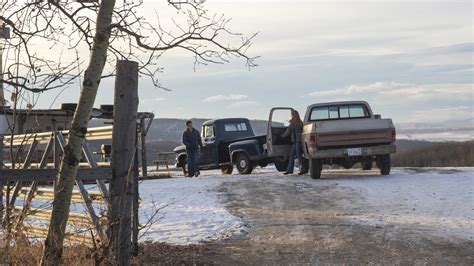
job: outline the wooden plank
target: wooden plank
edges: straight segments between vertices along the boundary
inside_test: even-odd
[[[96,162],[97,166],[100,167],[110,167],[110,162]],[[32,169],[38,169],[43,167],[40,167],[40,163],[31,163],[29,168]],[[90,167],[89,163],[85,162],[81,162],[80,164],[79,162],[79,168],[90,168]],[[54,163],[48,163],[44,166],[47,168],[55,168],[54,165]],[[4,166],[11,169],[12,164],[10,163],[4,163]],[[23,168],[22,165],[24,164],[17,163],[15,168]]]
[[[54,190],[49,188],[36,188],[33,192],[33,198],[40,200],[52,200],[54,196]],[[106,205],[107,203],[103,197],[100,191],[87,191],[91,200],[93,204],[102,205]],[[77,190],[73,190],[72,203],[84,203],[81,193]],[[29,196],[32,191],[31,188],[23,187],[19,192],[19,196],[25,196],[27,200]]]
[[[87,142],[86,142],[83,147],[83,152],[84,156],[88,162],[90,167],[93,168],[97,168],[98,166],[97,162],[93,159],[92,153],[91,153],[89,148]],[[107,202],[109,198],[109,192],[103,180],[96,180],[96,184],[97,183],[99,188],[102,193],[102,195],[105,199]]]
[[[52,132],[42,132],[40,133],[36,133],[13,135],[13,146],[24,145],[32,141],[35,136],[39,144],[46,144],[49,140]],[[112,137],[112,132],[113,126],[104,126],[100,127],[88,128],[86,135],[86,140],[110,140]],[[11,137],[9,134],[8,136],[4,136],[3,143],[4,147],[10,147],[10,143]],[[69,135],[69,130],[65,130],[60,132],[65,136]]]
[[[146,123],[144,118],[143,117],[140,121],[140,135],[141,153],[141,160],[142,176],[146,177],[147,175],[147,162],[146,153],[147,155],[146,148],[146,136],[145,132],[146,128],[145,127],[145,123]]]
[[[82,181],[80,180],[76,180],[76,184],[79,188],[83,200],[93,224],[102,240],[105,240],[105,234],[100,223],[99,218],[95,212],[95,211],[92,204],[92,200],[91,200],[87,191],[84,186]]]
[[[90,234],[83,233],[79,233],[67,232],[66,231],[65,240],[68,244],[82,245],[81,244],[92,247],[93,246],[93,242],[92,238]],[[25,227],[27,234],[31,237],[39,237],[44,238],[47,236],[48,232],[48,228],[42,227],[32,226],[30,225]]]
[[[58,173],[58,169],[2,169],[0,172],[0,176],[5,178],[7,182],[20,180],[25,181],[31,181],[50,182],[54,181]],[[78,169],[76,180],[88,181],[103,180],[112,180],[112,169],[109,167],[99,167],[97,168]]]
[[[3,196],[4,185],[6,182],[5,178],[2,175],[0,178],[0,222],[3,222],[4,212],[4,206],[3,202],[4,194]],[[3,159],[3,136],[0,135],[0,171],[4,168]],[[1,61],[0,64],[2,63]]]
[[[30,146],[26,157],[23,166],[23,168],[28,168],[33,156],[33,152],[35,151],[38,144],[38,143],[35,138]],[[21,180],[16,181],[16,182],[14,186],[13,194],[11,195],[10,206],[14,206],[19,191],[23,185],[23,181]]]
[[[105,240],[105,236],[104,231],[103,231],[98,217],[96,214],[94,209],[92,205],[92,201],[89,196],[82,181],[77,179],[76,180],[76,184],[79,188],[80,193],[82,196],[83,200],[93,224],[96,229],[102,240]],[[57,133],[56,136],[57,142],[60,146],[63,153],[66,145],[66,142],[62,133]]]
[[[138,241],[139,225],[139,169],[138,150],[138,146],[137,144],[134,158],[133,177],[133,191],[132,214],[132,253],[134,256],[138,255],[139,249]]]
[[[45,187],[38,187],[36,191],[36,192],[44,195],[48,194],[49,195],[54,195],[54,189]],[[99,191],[88,191],[88,192],[91,197],[98,198],[102,198],[101,192]],[[30,188],[25,188],[25,187],[19,192],[22,193],[29,192],[30,190]],[[73,195],[80,195],[80,191],[76,190],[73,190]]]
[[[23,222],[28,212],[36,190],[38,183],[38,181],[33,181],[30,188],[28,195],[27,195],[23,205],[23,209],[19,215],[18,215],[16,223],[16,229],[18,230],[23,224]],[[54,144],[54,139],[55,138],[51,137],[46,147],[41,160],[40,163],[40,168],[44,168],[44,167],[47,163],[49,155],[50,154]]]
[[[45,221],[49,221],[52,211],[50,210],[37,208],[33,208],[31,207],[29,211],[28,216],[36,219]],[[89,216],[85,214],[77,213],[70,212],[69,217],[69,221],[73,222],[78,224],[91,225],[91,220]],[[15,206],[12,213],[16,214],[20,213],[23,209],[21,206]]]

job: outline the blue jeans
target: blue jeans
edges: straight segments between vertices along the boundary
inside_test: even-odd
[[[291,149],[289,161],[287,171],[289,173],[293,173],[294,169],[295,160],[297,157],[299,166],[300,168],[303,163],[302,156],[302,150],[301,143],[299,142],[292,144],[292,149]]]
[[[199,150],[196,150],[192,151],[187,151],[187,161],[188,171],[188,175],[194,175],[195,173],[195,172],[199,171]]]

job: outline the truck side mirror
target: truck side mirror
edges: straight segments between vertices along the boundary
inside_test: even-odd
[[[374,117],[376,119],[381,119],[381,115],[379,114],[375,114]]]

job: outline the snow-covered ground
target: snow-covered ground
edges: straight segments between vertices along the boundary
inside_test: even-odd
[[[245,225],[241,220],[228,212],[218,196],[216,189],[222,182],[241,177],[231,176],[217,176],[217,171],[202,171],[205,176],[197,178],[178,178],[143,181],[140,185],[140,196],[142,200],[140,207],[140,221],[143,225],[149,221],[153,222],[147,229],[143,229],[144,233],[140,240],[145,241],[147,240],[165,242],[173,244],[194,244],[204,241],[224,239],[236,234],[244,233]]]
[[[397,133],[397,139],[415,140],[440,142],[441,141],[452,141],[456,142],[461,141],[470,141],[474,140],[474,130],[457,131],[435,132],[409,132],[411,133],[401,132]]]
[[[218,189],[226,182],[252,182],[260,180],[262,184],[276,183],[291,186],[304,184],[302,193],[308,193],[308,197],[303,196],[302,199],[313,200],[310,196],[314,191],[328,186],[337,188],[331,196],[335,201],[334,214],[355,224],[363,224],[409,228],[416,227],[416,231],[452,240],[457,239],[474,240],[474,168],[394,168],[390,176],[379,176],[377,171],[345,170],[324,170],[322,180],[313,180],[306,176],[283,176],[270,166],[264,169],[256,169],[252,175],[246,176],[236,175],[222,176],[219,171],[204,171],[200,178],[177,178],[142,181],[140,187],[141,204],[140,209],[140,223],[144,224],[150,221],[150,225],[142,231],[143,235],[139,241],[155,241],[173,244],[195,244],[200,242],[225,239],[248,232],[248,227],[242,219],[231,214],[226,208],[227,202],[226,194]],[[71,208],[76,211],[81,211],[82,206],[76,205]],[[261,186],[262,191],[271,187]],[[38,202],[34,205],[46,204]]]
[[[474,240],[474,168],[414,168],[412,169],[395,169],[391,175],[382,177],[378,176],[365,178],[352,178],[341,180],[328,180],[328,182],[337,182],[339,186],[351,189],[361,196],[363,206],[359,206],[361,210],[352,217],[354,221],[365,224],[377,225],[408,226],[413,225],[422,229],[426,233],[449,239],[456,238]],[[332,175],[338,173],[333,171]]]
[[[287,183],[302,182],[314,188],[331,184],[355,191],[353,203],[347,201],[348,205],[360,204],[358,211],[346,216],[352,223],[383,225],[391,224],[396,226],[413,225],[424,227],[428,233],[448,238],[454,237],[473,240],[474,236],[473,222],[474,216],[474,168],[466,168],[400,169],[395,169],[390,176],[380,176],[374,172],[363,172],[359,170],[328,170],[324,172],[322,180],[311,180],[308,176],[301,177],[283,176],[270,168],[258,170],[250,176],[220,176],[214,171],[203,172],[205,176],[193,179],[185,178],[145,181],[140,186],[140,192],[144,201],[141,206],[142,214],[142,221],[154,211],[154,206],[163,207],[160,211],[161,219],[149,229],[143,240],[163,241],[173,244],[187,244],[227,238],[235,234],[241,234],[246,228],[241,219],[230,214],[226,209],[222,198],[216,188],[223,183],[229,181],[244,182],[258,178],[266,179],[270,182]],[[334,195],[335,200],[339,195]]]

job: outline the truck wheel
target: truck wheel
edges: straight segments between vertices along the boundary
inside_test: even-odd
[[[322,170],[322,164],[321,160],[317,159],[310,159],[309,161],[310,175],[312,179],[320,179]]]
[[[276,161],[274,162],[276,169],[280,172],[285,172],[287,170],[289,161],[287,160],[283,161]]]
[[[233,165],[229,165],[227,166],[223,166],[221,169],[223,175],[228,175],[232,174],[233,170]]]
[[[188,171],[187,163],[185,160],[184,163],[182,167],[182,171],[185,178],[186,177],[188,176],[188,172],[187,169]]]
[[[252,172],[253,168],[253,164],[250,160],[246,154],[241,153],[237,155],[236,160],[236,165],[237,169],[240,174],[249,174]]]
[[[362,163],[362,169],[365,170],[371,170],[372,168],[372,162],[364,162],[366,163]]]
[[[382,155],[378,156],[378,163],[380,170],[380,174],[383,175],[389,175],[391,170],[391,159],[390,154],[384,154],[386,155]]]

